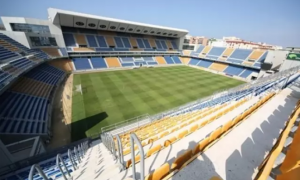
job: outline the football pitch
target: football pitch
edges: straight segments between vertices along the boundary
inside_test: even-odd
[[[117,123],[140,115],[147,114],[151,115],[159,113],[187,103],[213,94],[214,92],[240,85],[245,82],[186,66],[174,66],[172,67],[163,67],[115,71],[101,72],[85,74],[74,74],[73,85],[73,89],[77,85],[81,84],[83,93],[73,92],[72,107],[72,120],[71,129],[72,142],[100,132],[102,127]]]

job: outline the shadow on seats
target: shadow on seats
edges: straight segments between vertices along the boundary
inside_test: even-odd
[[[276,110],[272,112],[267,112],[271,115],[263,121],[262,119],[260,126],[255,129],[251,134],[251,136],[246,139],[240,147],[236,147],[236,149],[229,157],[226,161],[226,179],[235,179],[252,180],[254,177],[254,173],[256,173],[257,169],[263,161],[268,152],[267,149],[271,151],[273,145],[279,136],[281,130],[285,127],[284,123],[288,120],[288,116],[292,113],[294,109],[293,102],[295,102],[295,98],[291,97],[286,97],[284,106],[279,106]]]
[[[108,117],[107,113],[106,112],[102,112],[102,113],[97,114],[93,116],[88,117],[71,123],[71,133],[72,141],[76,141],[87,137],[86,131],[90,129]],[[100,133],[100,128],[99,131]]]

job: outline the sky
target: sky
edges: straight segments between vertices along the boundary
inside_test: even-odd
[[[197,36],[205,36],[211,38],[221,38],[224,36],[235,36],[249,41],[260,42],[264,42],[285,47],[300,47],[300,0],[184,0],[149,0],[147,1],[137,0],[45,0],[0,0],[0,16],[24,17],[42,19],[47,19],[47,9],[50,7],[95,15],[158,25],[189,30],[190,35]]]

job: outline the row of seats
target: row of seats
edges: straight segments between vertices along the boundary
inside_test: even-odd
[[[226,107],[225,103],[224,105],[210,110],[210,111],[199,117],[195,119],[189,118],[186,119],[187,123],[184,123],[177,127],[175,127],[176,130],[171,130],[169,133],[175,132],[177,130],[181,130],[177,135],[165,140],[163,146],[159,144],[156,145],[147,151],[146,156],[146,158],[156,153],[164,148],[166,148],[177,141],[194,132],[197,130],[205,127],[205,125],[209,124],[223,115],[226,114],[234,109],[238,107],[247,101],[247,99],[244,99],[240,101],[228,107]],[[211,114],[218,111],[221,110],[220,112],[208,118],[205,117]],[[128,160],[126,164],[127,169],[131,164],[131,160]],[[197,123],[188,128],[183,128],[186,126],[195,122]],[[139,155],[135,157],[137,158],[135,159],[139,159],[140,155]],[[139,160],[135,161],[139,163]],[[197,121],[202,121],[198,123]]]
[[[1,61],[12,58],[12,57],[16,57],[19,55],[9,50],[4,48],[5,47],[0,46],[0,61]]]
[[[294,110],[286,124],[285,128],[281,133],[279,138],[278,138],[276,143],[269,154],[266,158],[261,165],[260,173],[258,175],[256,179],[260,180],[267,179],[274,179],[283,180],[287,179],[291,180],[295,180],[299,178],[299,163],[300,155],[299,151],[300,145],[299,143],[300,139],[300,132],[299,128],[300,124],[299,116],[300,112],[300,101],[298,101],[297,105]],[[279,174],[276,173],[279,169],[281,173]]]
[[[200,45],[198,49],[195,51],[186,51],[188,50],[183,51],[183,55],[188,56],[193,56],[202,58],[206,59],[215,60],[225,61],[236,64],[240,64],[257,67],[260,68],[262,63],[264,62],[267,56],[268,52],[264,50],[255,50],[243,49],[239,49],[220,47],[204,46]]]
[[[158,180],[166,178],[167,179],[171,178],[171,177],[183,168],[194,160],[203,152],[209,148],[214,144],[220,139],[230,132],[238,124],[258,108],[267,101],[273,96],[274,96],[274,93],[271,93],[252,106],[250,107],[238,116],[224,124],[216,129],[203,139],[191,149],[187,150],[183,153],[173,160],[173,162],[169,164],[168,162],[164,164],[160,167],[154,170],[155,171],[151,173],[144,179],[151,180]]]
[[[111,68],[127,67],[146,66],[160,65],[173,64],[182,64],[182,63],[179,57],[175,56],[167,56],[163,57],[124,57],[120,58],[112,57],[103,58],[101,57],[83,58],[73,58],[74,70],[88,70],[92,69]]]
[[[64,31],[63,36],[67,47],[82,47],[84,46],[89,48],[93,48],[97,51],[105,51],[113,50],[125,50],[123,49],[132,50],[165,50],[177,50],[178,47],[174,40],[170,39],[160,39],[153,37],[147,36],[149,37],[137,36],[130,36],[130,34],[126,34],[122,33],[122,34],[111,32],[103,32],[95,30],[93,31],[95,32],[80,33],[68,32]],[[70,50],[77,51],[81,49],[74,48]]]
[[[187,63],[190,65],[197,66],[205,68],[207,68],[221,72],[223,72],[228,75],[233,76],[238,76],[243,78],[247,78],[249,76],[253,73],[258,73],[259,71],[255,69],[245,68],[245,67],[229,64],[214,62],[202,59],[197,59],[191,58],[191,60]]]
[[[65,72],[46,64],[37,67],[29,72],[22,78],[13,85],[10,89],[3,93],[0,97],[0,133],[29,134],[46,134],[48,131],[47,127],[49,114],[49,105],[51,98],[50,96],[59,82],[65,74]]]

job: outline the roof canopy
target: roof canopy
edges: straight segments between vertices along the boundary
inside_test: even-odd
[[[80,28],[95,29],[112,31],[119,32],[123,32],[141,34],[153,35],[157,36],[172,37],[176,38],[185,36],[189,32],[186,30],[159,26],[147,24],[128,21],[110,18],[92,15],[74,12],[62,10],[52,8],[48,8],[48,12],[50,20],[55,24],[59,24],[62,26],[76,27]]]

